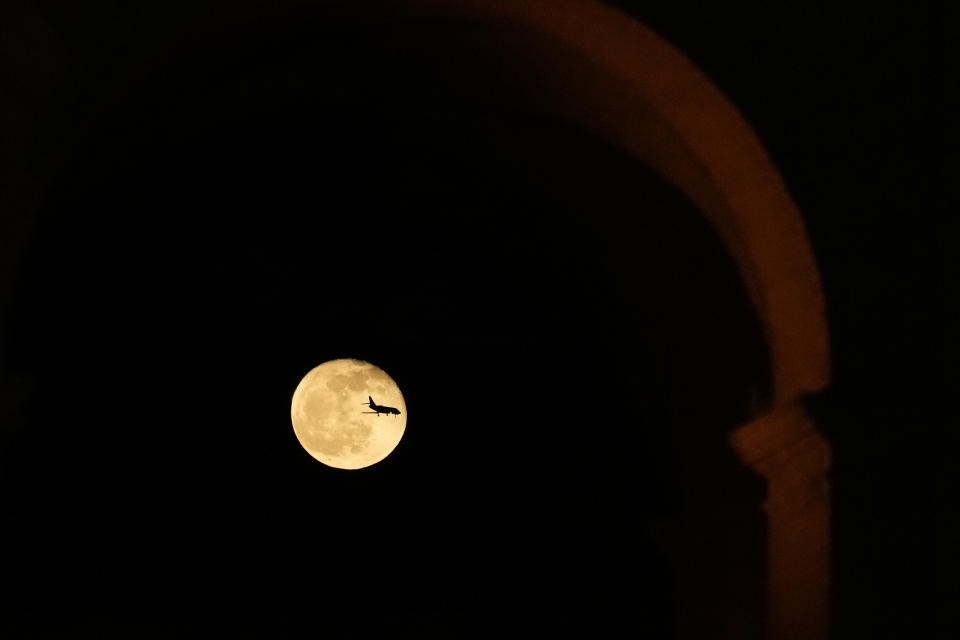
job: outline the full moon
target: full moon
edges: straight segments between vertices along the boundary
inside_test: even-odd
[[[370,466],[382,460],[392,452],[402,438],[406,423],[406,406],[399,387],[383,370],[368,362],[352,359],[339,359],[326,362],[309,371],[299,383],[293,395],[291,406],[291,418],[296,437],[307,452],[325,465],[342,469],[358,469]]]

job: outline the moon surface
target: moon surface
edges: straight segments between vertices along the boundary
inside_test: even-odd
[[[325,465],[341,469],[360,469],[381,461],[393,451],[403,436],[406,424],[406,406],[399,387],[383,370],[366,361],[351,359],[338,359],[325,362],[308,372],[298,385],[293,395],[291,406],[291,418],[296,437],[307,452]],[[365,405],[371,396],[377,405],[393,407],[400,411],[400,415],[376,415]]]

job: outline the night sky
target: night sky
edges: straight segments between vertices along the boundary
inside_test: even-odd
[[[531,637],[572,632],[592,637],[677,637],[677,617],[689,615],[690,546],[743,554],[702,572],[762,565],[762,482],[738,464],[725,439],[769,394],[767,347],[735,267],[713,231],[686,198],[623,152],[512,100],[470,54],[476,28],[435,23],[418,32],[311,11],[248,11],[226,20],[211,7],[186,18],[172,9],[82,10],[54,3],[14,4],[11,75],[21,92],[5,127],[33,131],[5,171],[10,183],[42,184],[43,197],[5,294],[2,362],[5,387],[0,469],[2,630],[17,635],[165,636],[202,631],[273,635],[309,630],[335,637]],[[927,11],[878,12],[867,22],[854,15],[626,7],[692,57],[736,103],[764,141],[804,214],[823,274],[835,359],[835,385],[810,404],[835,447],[836,631],[946,629],[939,580],[956,517],[935,443],[946,443],[931,405],[913,399],[936,394],[943,357],[940,288],[947,251],[935,207],[917,206],[935,186],[922,140],[936,110],[937,32]],[[409,417],[404,440],[384,462],[354,473],[323,467],[301,448],[290,425],[289,400],[302,375],[318,363],[340,357],[364,358],[388,371],[405,394]],[[690,540],[688,512],[711,501],[725,505],[736,540]]]

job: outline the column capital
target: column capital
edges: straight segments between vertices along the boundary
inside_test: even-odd
[[[766,413],[736,429],[730,436],[731,443],[742,460],[767,479],[767,498],[764,503],[768,524],[770,638],[774,640],[822,640],[828,637],[830,610],[830,486],[827,474],[831,461],[829,444],[816,427],[800,398]]]
[[[779,406],[736,429],[730,436],[731,443],[739,456],[746,464],[764,476],[772,486],[792,486],[813,480],[825,474],[831,466],[831,455],[829,443],[818,430],[799,399],[788,404]]]

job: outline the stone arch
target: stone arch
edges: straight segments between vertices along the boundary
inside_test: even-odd
[[[491,47],[511,69],[505,80],[513,94],[545,111],[575,123],[636,156],[686,194],[716,230],[737,265],[764,330],[771,357],[771,396],[766,409],[731,434],[731,444],[742,460],[767,479],[769,635],[775,640],[825,638],[829,628],[829,483],[830,448],[806,412],[803,399],[826,388],[830,375],[829,338],[820,279],[801,215],[759,140],[731,102],[682,54],[642,24],[595,0],[532,0],[520,3],[496,0],[469,0],[452,4],[441,0],[410,0],[390,9],[391,17],[400,21],[442,18],[480,22],[500,28],[504,35]],[[380,4],[370,3],[373,11],[384,11]]]
[[[763,146],[736,108],[685,56],[645,26],[615,10],[591,0],[538,1],[519,3],[477,0],[455,4],[425,0],[408,3],[413,13],[500,22],[533,30],[544,37],[543,47],[562,48],[572,65],[552,63],[529,42],[520,49],[507,38],[502,45],[524,59],[515,59],[525,72],[537,72],[536,95],[525,96],[541,107],[573,120],[637,156],[683,191],[714,225],[740,269],[771,348],[774,406],[784,405],[803,395],[823,390],[829,381],[829,339],[818,272],[801,216]]]

